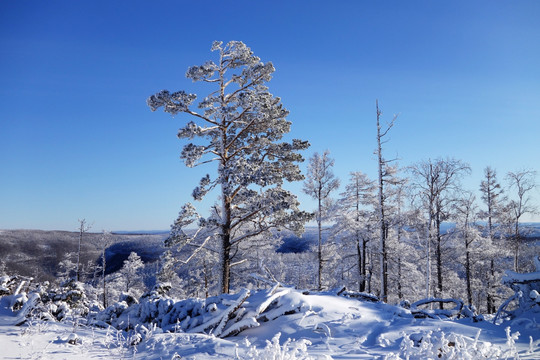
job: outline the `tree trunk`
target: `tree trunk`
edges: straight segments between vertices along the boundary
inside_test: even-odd
[[[487,311],[490,315],[496,311],[494,302],[494,298],[491,292],[492,290],[492,281],[493,281],[495,277],[494,261],[492,258],[490,262],[490,267],[491,275],[488,282],[487,287],[488,288],[487,295]]]
[[[470,253],[468,249],[466,251],[466,268],[467,288],[467,297],[469,306],[473,305],[472,304],[472,297],[471,278],[470,259]]]
[[[82,239],[84,230],[85,222],[84,220],[80,220],[80,233],[78,245],[77,260],[76,276],[76,280],[77,282],[80,281],[80,263],[81,247]]]
[[[317,287],[318,291],[322,291],[322,269],[323,265],[322,252],[322,221],[321,216],[322,204],[321,200],[322,192],[321,186],[319,186],[318,203],[318,216],[317,220],[318,226],[318,282]]]
[[[362,271],[361,286],[360,291],[362,292],[366,291],[367,271],[367,241],[364,237],[362,240]]]
[[[230,235],[231,227],[231,204],[227,196],[225,196],[226,192],[223,185],[222,189],[223,197],[222,203],[223,207],[223,222],[221,226],[221,242],[222,240],[221,249],[221,293],[229,293],[230,289],[230,263],[231,239]]]
[[[403,299],[402,286],[402,281],[401,283],[402,275],[402,265],[401,256],[398,255],[398,262],[397,260],[398,268],[398,275],[397,284],[398,296],[399,300],[402,300]]]
[[[360,292],[364,291],[363,288],[363,283],[362,262],[362,249],[360,243],[360,238],[357,230],[356,239],[357,260],[358,268],[358,284],[359,290]]]
[[[203,259],[204,278],[205,296],[205,298],[207,298],[209,297],[208,284],[208,271],[206,261],[207,260]]]
[[[470,256],[469,245],[467,237],[467,234],[465,234],[466,257],[466,276],[467,294],[467,298],[469,306],[473,305],[472,304],[472,297],[471,276],[471,271]],[[466,228],[465,231],[469,231]]]
[[[383,187],[384,183],[383,178],[383,170],[384,162],[382,157],[381,134],[380,117],[381,113],[378,107],[378,101],[376,102],[377,122],[377,141],[378,163],[379,207],[379,217],[380,241],[379,246],[381,290],[380,298],[383,302],[387,302],[387,294],[388,290],[387,285],[387,265],[386,242],[386,228],[384,213],[384,194]]]
[[[438,292],[437,297],[443,297],[443,285],[442,262],[442,253],[441,240],[442,242],[440,231],[440,211],[441,210],[437,209],[436,220],[436,232],[437,246],[436,250],[437,272],[437,288]],[[440,309],[443,309],[443,304],[442,301],[439,305]]]
[[[372,280],[373,264],[372,254],[370,251],[370,264],[367,268],[366,276],[367,286],[367,291],[368,293],[372,293],[371,280]]]
[[[428,223],[427,227],[426,248],[426,263],[427,261],[426,268],[426,298],[430,298],[431,288],[430,289],[431,281],[431,243],[432,217],[432,213],[431,208],[430,206]]]
[[[515,227],[515,236],[514,243],[515,241],[514,248],[514,271],[517,272],[519,271],[518,261],[519,253],[520,233],[519,235],[519,218],[516,222]]]
[[[106,271],[106,249],[104,245],[102,253],[102,262],[103,260],[102,269],[102,277],[103,303],[103,307],[107,309],[107,300],[106,281],[106,277],[105,279]]]
[[[359,277],[358,278],[358,282],[359,292],[363,292],[365,287],[364,280],[364,275],[362,265],[362,251],[360,243],[360,231],[358,230],[360,219],[360,214],[359,210],[360,204],[360,195],[358,190],[359,186],[357,178],[356,185],[356,205],[355,203],[356,211],[356,230],[355,230],[357,254],[358,270]]]

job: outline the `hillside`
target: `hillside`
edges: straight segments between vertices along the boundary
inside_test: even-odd
[[[67,253],[76,252],[78,247],[79,232],[62,231],[24,230],[0,230],[0,260],[5,266],[9,273],[15,273],[26,276],[33,276],[37,281],[54,280],[57,269],[58,263],[64,259]],[[120,268],[130,252],[135,251],[146,263],[156,261],[164,250],[163,241],[168,236],[168,231],[120,231],[111,233],[113,244],[107,248],[106,252],[108,267],[107,273],[114,272]],[[284,231],[279,234],[282,238],[282,242],[276,251],[280,253],[299,253],[308,251],[317,241],[317,228],[308,226],[305,233],[299,238],[291,232]],[[99,263],[100,253],[99,243],[103,233],[85,233],[83,238],[81,256],[81,264]],[[527,223],[526,225],[529,230],[526,235],[529,241],[540,241],[540,223]],[[443,224],[443,231],[447,231],[453,224]],[[328,241],[328,232],[323,232],[323,242]]]
[[[37,281],[54,280],[58,265],[69,253],[76,253],[78,249],[79,232],[57,231],[27,230],[0,230],[0,259],[3,263],[7,272],[34,277]],[[162,250],[162,243],[167,233],[114,234],[110,235],[114,243],[107,250],[107,259],[111,272],[118,269],[131,251],[135,251],[147,262],[156,260]],[[100,256],[100,240],[104,234],[100,233],[84,233],[81,248],[81,265],[98,264]]]

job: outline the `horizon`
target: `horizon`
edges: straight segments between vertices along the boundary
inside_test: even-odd
[[[486,166],[493,166],[502,185],[507,172],[523,169],[538,170],[540,122],[540,47],[531,45],[540,41],[539,1],[512,2],[491,1],[439,3],[431,2],[346,2],[332,5],[317,1],[305,4],[277,2],[271,6],[245,1],[212,3],[212,12],[206,11],[208,4],[168,2],[156,6],[140,1],[113,3],[104,1],[47,3],[31,1],[0,3],[0,75],[3,85],[0,98],[0,165],[3,171],[0,181],[0,229],[76,231],[79,218],[94,224],[95,229],[168,229],[201,177],[216,170],[211,164],[190,170],[179,159],[182,143],[176,137],[177,131],[189,118],[150,111],[145,99],[161,89],[190,91],[204,97],[208,89],[185,78],[186,68],[216,58],[210,49],[213,40],[242,40],[264,62],[272,62],[277,70],[267,85],[290,112],[291,131],[286,137],[308,140],[312,146],[302,154],[306,160],[301,166],[304,175],[310,155],[328,149],[335,162],[334,172],[343,185],[332,195],[338,198],[352,171],[361,171],[375,179],[377,163],[373,151],[376,147],[375,102],[378,98],[383,124],[400,114],[383,149],[386,158],[400,158],[399,165],[407,166],[426,159],[452,157],[470,164],[473,173],[462,181],[464,188],[476,192],[479,208],[484,208],[477,191]],[[301,182],[284,186],[298,195],[302,210],[313,211],[316,203],[301,191]],[[540,186],[531,193],[534,205],[540,206]],[[207,209],[218,196],[214,196],[194,205]],[[524,216],[523,222],[540,223],[540,214]]]
[[[109,232],[113,235],[135,235],[139,234],[144,235],[155,235],[166,234],[170,233],[170,229],[150,229],[124,230],[120,229],[114,230],[107,230],[97,231],[91,228],[84,233],[99,234],[105,231]],[[49,229],[23,228],[0,228],[0,235],[2,231],[32,231],[69,232],[78,233],[80,230]],[[521,225],[527,226],[535,228],[538,227],[540,231],[540,221],[538,222],[520,222]],[[441,224],[441,228],[450,226],[454,226],[457,224],[454,222],[443,221]],[[304,233],[310,230],[317,230],[317,225],[306,225]],[[185,230],[195,230],[195,228],[189,227]],[[326,225],[322,228],[330,228],[331,226]],[[485,223],[485,221],[479,221],[476,223]]]

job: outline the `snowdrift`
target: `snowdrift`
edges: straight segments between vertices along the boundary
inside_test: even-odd
[[[120,302],[103,310],[97,310],[82,297],[57,293],[48,300],[37,292],[25,294],[27,300],[15,308],[13,300],[20,294],[13,293],[21,286],[14,286],[3,286],[11,293],[0,298],[0,346],[8,351],[5,356],[40,359],[86,358],[107,359],[111,358],[170,359],[318,359],[498,359],[511,358],[532,359],[540,357],[540,332],[530,323],[519,322],[520,317],[506,317],[501,325],[471,317],[458,316],[454,309],[448,313],[422,312],[430,316],[418,316],[418,307],[439,299],[432,299],[412,305],[410,309],[378,302],[373,295],[352,293],[342,289],[338,291],[312,293],[275,285],[270,288],[256,291],[244,289],[236,293],[201,299],[176,300],[166,296],[167,286],[159,286],[139,299],[126,297]],[[74,308],[59,321],[53,316],[43,316],[54,303],[62,302]],[[63,290],[74,295],[75,284],[71,284]],[[456,307],[461,306],[461,302],[455,300]],[[85,316],[84,305],[88,310]]]

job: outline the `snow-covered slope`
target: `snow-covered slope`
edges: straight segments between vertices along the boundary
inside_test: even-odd
[[[19,327],[13,325],[20,315],[9,310],[8,296],[3,298],[0,311],[0,346],[3,358],[40,359],[181,359],[357,359],[439,359],[517,358],[518,352],[521,359],[540,359],[540,324],[517,321],[500,326],[486,321],[474,322],[470,317],[458,320],[420,319],[414,318],[408,310],[382,303],[365,302],[328,293],[305,294],[291,289],[280,299],[282,308],[290,302],[292,311],[276,316],[267,316],[267,321],[259,321],[260,325],[246,330],[235,336],[222,339],[212,335],[186,332],[164,333],[158,328],[148,327],[143,340],[136,346],[129,345],[141,340],[136,334],[112,329],[99,329],[79,325],[75,327],[71,321],[53,322],[30,321]],[[253,293],[248,307],[258,307],[269,297]]]

